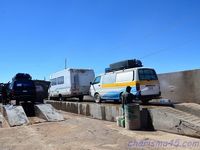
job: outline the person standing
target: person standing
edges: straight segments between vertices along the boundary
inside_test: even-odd
[[[5,105],[7,104],[7,98],[8,100],[7,93],[7,85],[5,83],[2,88],[2,104]]]
[[[132,87],[128,86],[127,85],[126,90],[122,95],[122,105],[123,117],[125,112],[124,110],[124,106],[133,102],[134,96],[131,92],[131,88]]]

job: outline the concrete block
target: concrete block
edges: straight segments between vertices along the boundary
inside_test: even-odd
[[[107,121],[112,121],[113,122],[117,121],[116,118],[118,116],[120,116],[120,108],[122,108],[118,105],[105,105],[105,116]]]
[[[89,104],[82,103],[78,103],[78,114],[85,115],[85,116],[89,116],[90,114]]]
[[[49,100],[51,101],[47,103],[50,104],[54,107],[54,108],[58,110],[62,110],[62,102],[60,101]]]
[[[53,105],[54,103],[53,107],[58,110],[60,110],[60,103],[62,102],[57,101],[53,101]]]
[[[90,104],[90,116],[93,118],[102,120],[106,120],[105,110],[105,106],[104,106],[100,104]]]
[[[71,112],[71,103],[67,102],[66,102],[65,106],[66,104],[66,110],[64,111],[68,112]]]
[[[15,126],[26,125],[30,122],[29,121],[22,107],[23,106],[15,106],[11,105],[7,105],[3,107],[4,109],[4,115],[6,118],[8,122],[11,127]]]
[[[61,108],[59,108],[63,111],[67,110],[66,109],[66,102],[61,102]]]
[[[177,110],[173,108],[165,107],[167,108],[158,107],[160,108],[151,108],[147,109],[149,110],[152,121],[152,122],[154,129],[168,132],[195,137],[200,137],[200,118],[190,114]]]
[[[71,113],[75,113],[78,114],[78,103],[76,102],[73,103],[72,101],[70,104],[70,111]]]
[[[50,104],[37,104],[39,105],[35,105],[35,110],[36,116],[40,117],[41,118],[51,122],[56,121],[60,121],[64,120],[64,118],[61,114],[57,112],[55,108]]]
[[[107,121],[114,121],[114,119],[112,115],[112,106],[105,106],[105,110],[106,118]]]

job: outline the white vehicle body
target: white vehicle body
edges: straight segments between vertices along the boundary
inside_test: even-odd
[[[69,97],[77,97],[81,100],[82,100],[84,95],[89,95],[90,83],[94,78],[94,71],[91,69],[75,69],[69,68],[58,72],[54,73],[50,75],[50,79],[51,85],[49,89],[49,97],[53,99],[57,98],[62,99]]]
[[[133,68],[116,71],[102,74],[96,77],[91,85],[90,89],[90,93],[92,97],[93,96],[97,103],[100,100],[115,100],[120,101],[121,99],[121,95],[125,90],[127,86],[131,86],[132,88],[130,92],[136,96],[141,96],[139,97],[143,102],[147,101],[146,102],[154,98],[158,98],[161,94],[160,89],[160,85],[155,70],[151,68],[139,67],[137,68]]]

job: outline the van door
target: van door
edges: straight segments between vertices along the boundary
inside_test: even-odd
[[[100,94],[101,84],[100,86],[101,76],[97,76],[92,83],[90,89],[91,96],[94,96],[96,92]]]

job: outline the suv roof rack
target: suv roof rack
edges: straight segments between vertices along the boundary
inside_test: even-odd
[[[17,73],[13,78],[13,80],[32,80],[32,79],[31,75],[30,75],[26,73]]]

